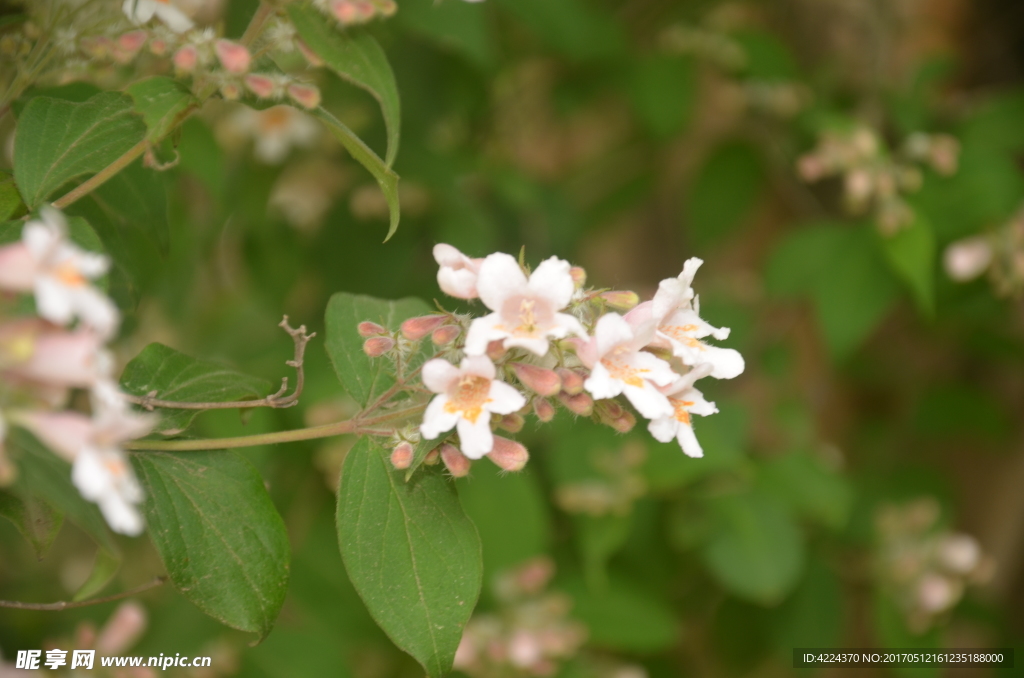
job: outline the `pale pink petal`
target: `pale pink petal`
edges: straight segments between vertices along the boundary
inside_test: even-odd
[[[93,328],[103,336],[109,337],[114,334],[120,321],[120,316],[116,307],[110,299],[95,288],[90,285],[74,290],[72,303],[75,307],[76,314],[84,323]]]
[[[484,355],[465,356],[460,364],[460,369],[462,373],[476,375],[484,378],[488,380],[493,380],[496,375],[496,370],[494,365],[490,358]]]
[[[35,282],[35,296],[37,311],[40,316],[58,325],[65,325],[71,322],[74,316],[73,302],[66,288],[54,279],[48,276],[38,276]]]
[[[599,362],[592,368],[590,375],[584,383],[584,388],[596,399],[601,399],[614,398],[622,392],[622,382],[611,378],[610,373],[603,363]]]
[[[25,244],[20,242],[0,247],[0,289],[21,292],[32,290],[34,281],[38,272],[38,268],[36,259]]]
[[[599,319],[595,327],[594,334],[596,341],[596,351],[598,358],[602,357],[617,346],[630,342],[634,337],[632,329],[622,316],[616,313],[607,313]]]
[[[589,338],[583,325],[576,317],[569,314],[557,313],[555,317],[556,326],[548,333],[555,338],[563,338],[568,334],[572,334],[585,340]]]
[[[437,281],[440,288],[444,293],[455,298],[466,299],[474,299],[478,297],[477,283],[478,275],[467,269],[458,269],[443,267],[438,270]]]
[[[654,419],[674,414],[674,409],[666,396],[660,392],[649,383],[645,381],[642,386],[624,385],[622,389],[624,394],[642,416],[648,419]]]
[[[103,368],[110,364],[101,354],[102,340],[96,333],[88,330],[81,330],[74,332],[44,332],[34,338],[32,355],[27,361],[9,369],[11,373],[26,379],[64,386],[84,388],[90,386],[101,376]]]
[[[530,292],[526,277],[515,258],[507,254],[501,253],[494,253],[485,258],[481,265],[477,283],[477,289],[484,304],[493,311],[500,312],[507,298],[518,295],[527,296]]]
[[[541,337],[537,337],[510,335],[504,340],[504,348],[521,347],[539,356],[543,356],[548,353],[550,346],[548,339]]]
[[[488,344],[492,341],[503,339],[509,336],[508,330],[504,328],[503,320],[498,312],[490,314],[473,320],[468,331],[465,344],[465,352],[470,355],[481,355],[486,353]]]
[[[491,412],[502,414],[509,414],[517,411],[523,408],[526,404],[526,400],[524,396],[512,386],[506,383],[498,381],[492,381],[489,393],[490,402],[485,407]]]
[[[47,257],[64,236],[64,229],[55,222],[29,221],[23,229],[22,234],[22,241],[37,260],[41,261]]]
[[[575,286],[570,273],[571,265],[566,261],[553,257],[543,262],[532,272],[528,284],[530,290],[534,296],[548,300],[556,310],[561,310],[568,305],[573,295]]]
[[[460,375],[459,369],[446,360],[442,359],[433,359],[428,361],[423,365],[421,373],[423,383],[427,388],[436,393],[446,393],[450,386]]]
[[[458,414],[447,411],[445,407],[448,402],[448,397],[444,395],[437,395],[429,404],[424,413],[424,418],[419,430],[424,438],[430,440],[435,439],[442,433],[451,430],[460,419]]]
[[[678,428],[681,424],[672,416],[665,416],[650,421],[648,425],[648,430],[655,439],[666,444],[676,438]]]
[[[169,3],[158,3],[155,9],[155,13],[159,19],[175,33],[183,33],[191,29],[194,25],[191,19],[180,10]]]
[[[459,435],[461,452],[467,457],[474,460],[482,458],[493,449],[494,440],[490,425],[490,418],[486,416],[480,416],[474,423],[464,418],[459,418],[456,426]]]
[[[696,273],[703,263],[702,259],[695,257],[690,257],[684,264],[683,269],[678,279],[688,286],[691,286]]]
[[[741,354],[737,350],[708,346],[704,354],[704,359],[712,365],[713,369],[710,376],[719,379],[730,379],[736,377],[744,371],[745,367],[745,362]]]
[[[23,412],[16,415],[15,422],[27,429],[52,451],[70,461],[74,460],[77,456],[89,443],[94,431],[93,423],[90,418],[82,414],[71,412]]]

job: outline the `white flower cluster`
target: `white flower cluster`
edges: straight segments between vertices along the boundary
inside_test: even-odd
[[[695,458],[704,454],[693,431],[692,415],[709,415],[718,411],[693,385],[703,376],[729,380],[744,371],[744,361],[737,351],[707,344],[706,338],[726,339],[730,330],[713,327],[700,318],[698,299],[690,284],[702,260],[688,259],[680,276],[662,281],[654,298],[638,305],[635,293],[584,289],[585,272],[553,256],[530,273],[509,254],[495,253],[483,259],[471,259],[450,245],[438,244],[434,250],[441,290],[456,298],[479,299],[492,312],[474,319],[444,313],[407,320],[402,328],[404,339],[417,340],[429,334],[445,351],[422,366],[422,381],[435,395],[427,407],[419,431],[426,440],[438,439],[454,428],[458,434],[458,448],[445,441],[439,455],[455,476],[466,474],[470,461],[486,456],[508,470],[507,441],[492,434],[492,422],[513,432],[522,427],[523,414],[532,410],[542,422],[554,416],[553,398],[575,414],[590,415],[620,431],[629,431],[636,418],[615,399],[622,394],[649,423],[648,430],[660,442],[677,440],[685,453]],[[385,335],[384,328],[365,322],[366,353],[377,356],[400,350],[400,342]],[[526,460],[525,449],[515,458],[519,469]],[[624,315],[608,310],[610,306],[630,311]],[[506,383],[514,377],[523,388]]]
[[[139,507],[144,495],[120,443],[148,434],[154,418],[133,412],[111,378],[111,360],[104,345],[116,332],[120,319],[114,303],[91,282],[106,274],[110,263],[108,257],[81,249],[70,241],[64,215],[52,208],[43,208],[38,219],[25,223],[21,241],[0,247],[0,292],[33,294],[37,317],[14,314],[18,297],[7,295],[14,303],[0,304],[0,395],[6,408],[0,419],[27,429],[57,454],[72,463],[72,481],[84,498],[98,505],[112,530],[136,536],[144,529]],[[90,390],[91,415],[66,408],[72,388]],[[2,450],[7,426],[0,422],[0,480],[13,483],[15,471]]]

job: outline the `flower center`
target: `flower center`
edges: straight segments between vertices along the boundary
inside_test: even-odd
[[[642,388],[644,385],[644,380],[641,375],[649,373],[651,370],[635,367],[614,356],[614,354],[620,352],[616,350],[613,355],[605,358],[601,361],[610,374],[611,378],[618,380],[628,385]]]
[[[289,109],[285,106],[275,106],[264,111],[259,118],[261,131],[265,133],[275,132],[287,128],[291,121],[292,115]]]
[[[537,322],[535,317],[534,308],[537,300],[531,299],[523,299],[520,304],[518,316],[520,323],[516,330],[518,332],[523,332],[533,334],[537,329]]]
[[[459,380],[453,392],[449,396],[448,401],[445,405],[445,410],[450,413],[460,413],[463,418],[475,424],[482,412],[485,404],[492,401],[489,397],[490,385],[489,379],[476,375],[464,375]]]
[[[54,270],[54,275],[60,282],[69,287],[78,287],[82,286],[86,283],[86,279],[74,264],[69,261],[65,261],[57,265]]]
[[[673,398],[668,398],[674,409],[674,418],[681,423],[692,427],[691,416],[687,408],[691,407],[695,404],[694,401],[686,401]]]
[[[659,328],[661,332],[673,339],[683,344],[692,348],[699,348],[703,349],[703,344],[697,339],[689,335],[699,329],[697,325],[690,324],[684,325],[666,325]]]

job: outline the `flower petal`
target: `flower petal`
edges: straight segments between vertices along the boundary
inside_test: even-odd
[[[452,382],[457,379],[460,375],[459,369],[446,360],[442,359],[433,359],[426,362],[423,366],[421,372],[422,380],[425,386],[435,393],[446,393]]]
[[[442,433],[451,430],[460,419],[459,414],[448,412],[445,408],[449,398],[445,395],[437,395],[428,405],[424,413],[424,417],[420,427],[420,431],[424,438],[430,440],[435,439]]]
[[[509,349],[515,347],[521,347],[539,356],[543,356],[547,354],[550,348],[550,344],[547,338],[541,337],[519,336],[512,334],[507,337],[504,342],[504,348]]]
[[[598,360],[617,346],[632,341],[634,337],[632,329],[623,317],[616,313],[607,313],[599,319],[595,327],[594,334],[596,341],[596,352]]]
[[[506,298],[517,295],[526,295],[530,292],[526,277],[515,258],[505,253],[494,253],[485,258],[481,265],[477,282],[477,289],[484,304],[493,311],[501,311]]]
[[[34,281],[38,271],[37,260],[24,243],[18,242],[0,248],[0,289],[21,292],[32,290]]]
[[[592,368],[590,376],[584,381],[584,388],[596,399],[602,399],[613,398],[622,393],[622,382],[612,378],[610,373],[603,363],[599,362]]]
[[[656,419],[674,414],[674,410],[667,397],[655,388],[650,383],[645,381],[643,386],[623,385],[623,392],[641,415],[648,419]]]
[[[660,442],[666,443],[671,441],[676,438],[678,428],[680,424],[672,415],[651,420],[648,425],[648,430],[653,437]]]
[[[703,450],[696,437],[692,425],[679,423],[677,439],[684,453],[688,456],[694,458],[699,458],[703,457]]]
[[[193,21],[179,9],[170,3],[158,3],[155,9],[155,13],[162,22],[175,33],[183,33],[191,29],[194,25]]]
[[[462,299],[474,299],[478,297],[477,284],[478,275],[467,269],[456,269],[442,266],[437,272],[437,282],[442,291],[449,296]]]
[[[523,408],[526,403],[526,399],[520,392],[510,385],[506,383],[494,380],[491,384],[489,394],[490,401],[485,408],[491,412],[502,414],[509,414],[517,411]]]
[[[481,458],[493,450],[494,438],[490,425],[490,417],[482,416],[473,422],[463,418],[458,419],[457,426],[460,442],[460,449],[465,456],[475,460]]]
[[[56,324],[65,325],[73,319],[73,302],[68,289],[50,276],[38,276],[35,283],[35,297],[38,315]]]
[[[528,286],[533,295],[548,300],[556,310],[561,310],[568,305],[573,295],[575,286],[570,273],[571,264],[554,256],[543,262],[534,270],[529,279]]]
[[[500,313],[493,313],[473,320],[467,333],[464,351],[470,355],[482,355],[486,353],[488,344],[492,341],[506,338],[510,334],[504,328]]]
[[[496,370],[494,365],[490,358],[485,355],[472,355],[464,357],[460,364],[460,371],[466,374],[470,374],[482,377],[489,380],[493,380],[496,375]]]

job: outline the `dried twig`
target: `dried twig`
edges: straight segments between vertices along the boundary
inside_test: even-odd
[[[290,335],[294,342],[294,358],[285,363],[296,370],[296,382],[294,391],[286,396],[288,389],[288,377],[283,377],[280,389],[275,393],[258,400],[219,402],[193,402],[171,401],[156,398],[157,391],[151,391],[144,396],[124,395],[127,400],[150,411],[156,408],[202,410],[252,408],[258,407],[285,408],[293,406],[297,403],[304,387],[303,359],[306,346],[316,333],[306,334],[306,327],[302,325],[296,329],[288,325],[288,315],[278,324]]]
[[[131,590],[109,596],[81,601],[63,601],[52,603],[32,603],[0,600],[0,608],[17,609],[39,611],[58,611],[100,604],[130,597],[165,584],[168,580],[168,576],[159,576],[152,581]]]

